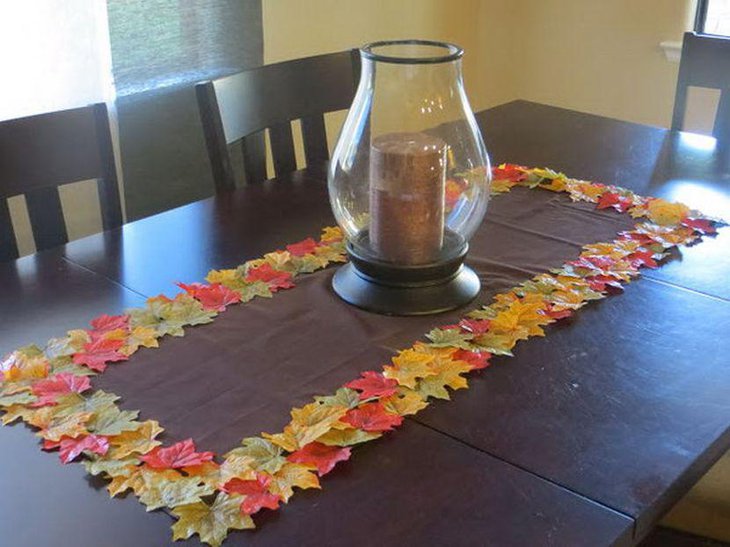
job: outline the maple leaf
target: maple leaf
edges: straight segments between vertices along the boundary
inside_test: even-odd
[[[361,400],[359,393],[356,391],[347,387],[342,387],[337,390],[334,395],[322,396],[315,396],[314,400],[320,404],[330,406],[343,407],[348,409],[358,406]]]
[[[280,447],[265,439],[258,437],[243,438],[242,446],[229,451],[226,455],[226,459],[233,456],[246,457],[252,460],[251,465],[255,470],[272,474],[276,473],[287,461],[282,455],[282,451]]]
[[[651,269],[655,269],[659,267],[653,257],[654,253],[650,251],[638,251],[633,253],[628,257],[631,264],[634,268],[643,267],[647,267]]]
[[[90,323],[94,331],[102,333],[119,329],[128,330],[129,326],[130,317],[126,314],[114,316],[111,316],[104,314],[92,320]]]
[[[110,406],[97,412],[88,424],[89,429],[95,433],[108,436],[121,434],[126,431],[133,431],[141,427],[141,423],[136,420],[140,411],[127,411],[129,410],[120,411],[116,406]]]
[[[84,351],[73,355],[73,363],[85,366],[92,370],[99,372],[103,372],[109,362],[117,362],[127,360],[128,356],[118,351],[124,344],[124,340],[98,338],[84,345]]]
[[[385,397],[393,394],[397,392],[398,382],[384,377],[382,373],[371,371],[366,371],[361,373],[361,378],[348,382],[345,387],[355,389],[360,391],[359,399],[366,399],[374,397]]]
[[[128,335],[123,346],[120,351],[126,355],[130,355],[135,352],[141,347],[151,348],[155,348],[159,347],[158,336],[157,330],[151,327],[137,326],[136,325]]]
[[[225,483],[234,478],[238,478],[244,480],[250,480],[255,478],[256,474],[252,465],[254,461],[250,456],[239,456],[234,454],[227,457],[218,469],[219,479],[220,483]]]
[[[661,226],[673,226],[681,223],[687,216],[689,209],[686,205],[679,203],[671,203],[663,199],[655,198],[649,201],[647,205],[647,216],[655,223]]]
[[[473,369],[470,364],[464,361],[452,360],[448,360],[439,367],[437,374],[420,380],[416,389],[424,398],[431,397],[448,400],[450,397],[446,389],[447,386],[455,390],[468,387],[467,380],[460,375]]]
[[[201,483],[197,477],[184,477],[176,474],[152,472],[143,468],[141,472],[144,480],[144,487],[140,493],[139,499],[146,507],[147,512],[164,507],[173,508],[179,506],[200,502],[202,497],[214,493],[215,487]]]
[[[321,243],[326,243],[328,244],[336,242],[342,241],[344,237],[342,231],[339,227],[325,227],[322,231],[320,238]]]
[[[293,494],[293,487],[297,487],[301,489],[320,488],[319,478],[306,466],[294,463],[287,463],[275,474],[271,478],[269,489],[272,494],[279,497],[286,503]]]
[[[329,446],[315,441],[308,444],[288,456],[287,459],[291,462],[310,465],[316,468],[320,477],[330,472],[338,462],[349,460],[351,453],[351,448],[341,448],[334,446]]]
[[[105,455],[109,448],[109,440],[105,437],[93,434],[75,438],[64,437],[60,439],[59,444],[61,461],[65,464],[69,463],[78,457],[82,452],[86,451],[101,455]]]
[[[525,167],[513,164],[502,164],[492,168],[492,176],[494,181],[503,180],[507,180],[517,182],[525,180],[527,177],[527,168]]]
[[[220,312],[225,311],[227,306],[241,301],[241,294],[238,292],[220,284],[207,285],[199,283],[194,283],[187,285],[183,283],[177,283],[178,286],[184,290],[191,296],[200,302],[205,310],[214,310]]]
[[[213,452],[196,452],[194,443],[192,439],[188,439],[174,444],[166,448],[156,447],[152,450],[140,458],[143,461],[149,466],[156,469],[172,469],[195,465],[212,460],[214,456]]]
[[[82,462],[87,472],[94,476],[101,475],[105,475],[109,477],[119,477],[123,476],[127,477],[131,475],[132,471],[137,469],[138,464],[140,463],[138,459],[133,457],[114,459],[110,455],[106,458],[102,458],[86,460]]]
[[[473,337],[473,335],[468,333],[462,333],[459,328],[447,329],[446,330],[435,328],[425,336],[431,340],[431,344],[435,347],[452,347],[466,349],[470,349],[471,347],[470,341]]]
[[[274,510],[278,509],[281,499],[279,496],[271,493],[268,488],[271,482],[271,476],[263,473],[258,473],[255,480],[243,480],[235,478],[229,481],[222,486],[221,490],[227,494],[236,493],[245,496],[241,505],[241,509],[245,514],[250,515],[254,514],[263,508],[266,508]]]
[[[348,428],[346,429],[332,429],[317,439],[317,442],[330,446],[350,446],[382,437],[382,433],[365,431],[358,429]]]
[[[301,447],[315,440],[333,427],[348,410],[347,408],[334,406],[324,405],[317,403],[311,403],[303,407],[292,409],[291,413],[292,419],[290,423],[285,430],[295,438],[297,447]]]
[[[620,281],[611,276],[599,274],[599,275],[590,276],[585,278],[590,288],[596,291],[602,292],[606,291],[609,287],[622,291],[623,287]],[[570,310],[565,310],[558,312],[552,312],[552,316],[548,311],[546,314],[552,317],[556,318],[566,317],[565,316],[566,311],[570,315]],[[556,317],[555,314],[559,315]]]
[[[387,413],[396,414],[402,416],[415,414],[421,410],[428,406],[428,402],[417,392],[408,388],[400,388],[398,393],[389,397],[385,398],[380,401]]]
[[[366,431],[375,431],[379,432],[391,430],[402,423],[402,416],[388,413],[380,402],[373,402],[364,404],[357,408],[349,410],[346,415],[342,418],[342,421],[349,424],[354,427]]]
[[[46,426],[36,434],[45,439],[53,441],[59,441],[64,437],[69,437],[73,438],[89,433],[85,425],[93,415],[91,412],[81,412],[67,415],[65,415],[59,418],[55,418]]]
[[[38,406],[55,405],[57,398],[61,395],[69,393],[82,393],[91,388],[89,377],[78,376],[68,373],[59,373],[49,378],[35,382],[32,386],[32,393],[38,397],[38,401],[32,404]]]
[[[273,269],[270,264],[265,263],[257,267],[250,269],[247,274],[245,280],[249,282],[262,281],[266,283],[272,292],[276,292],[280,289],[287,289],[295,286],[291,281],[292,277],[291,273]]]
[[[111,446],[110,457],[116,459],[121,459],[135,453],[144,454],[161,445],[160,441],[155,440],[158,435],[164,431],[157,421],[151,420],[144,421],[135,430],[127,430],[113,436],[109,439]]]
[[[491,322],[489,320],[485,320],[463,319],[458,323],[458,327],[459,327],[464,331],[469,332],[476,335],[482,334],[488,331],[490,327]]]
[[[293,244],[286,245],[286,248],[292,256],[300,257],[314,252],[318,245],[312,238],[308,238],[304,240]]]
[[[601,195],[596,208],[599,209],[613,208],[622,213],[626,212],[633,204],[631,199],[620,195],[614,192],[607,191]]]
[[[491,353],[484,351],[481,352],[477,351],[472,351],[459,349],[452,355],[453,359],[465,362],[470,366],[470,370],[476,370],[483,369],[489,366],[489,360],[491,357]]]
[[[717,230],[710,221],[706,219],[694,218],[684,218],[681,222],[682,226],[684,226],[693,229],[694,231],[704,235],[709,235],[716,234]]]
[[[393,366],[387,365],[383,367],[385,377],[396,380],[401,385],[411,388],[415,387],[417,379],[425,377],[434,373],[432,366],[435,358],[431,355],[416,351],[412,349],[408,349],[400,352],[397,356],[392,359]]]
[[[174,540],[187,539],[195,534],[199,535],[201,542],[207,543],[212,547],[220,547],[230,529],[251,529],[255,527],[253,521],[249,515],[242,513],[240,507],[244,497],[237,495],[230,496],[224,493],[219,493],[212,505],[202,502],[180,506],[173,509],[172,513],[178,519],[172,527]]]
[[[35,403],[37,400],[36,396],[30,393],[24,392],[15,394],[0,396],[0,407],[9,407],[20,404],[24,405],[26,404]]]

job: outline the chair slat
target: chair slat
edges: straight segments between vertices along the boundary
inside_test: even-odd
[[[6,199],[0,199],[0,262],[14,259],[18,257],[18,251],[15,234],[10,215],[9,207]]]
[[[58,188],[52,187],[36,189],[25,194],[25,198],[35,243],[37,251],[67,243],[68,239]]]
[[[287,173],[296,170],[296,161],[294,149],[293,136],[290,122],[284,122],[273,126],[269,128],[269,136],[275,172],[277,175]]]
[[[101,178],[97,180],[97,184],[103,229],[108,230],[121,226],[123,221],[115,161],[107,108],[104,103],[94,104],[94,113],[97,139],[101,161]]]
[[[204,82],[196,85],[196,93],[209,159],[211,166],[216,192],[228,191],[235,189],[235,178],[226,141],[215,89],[212,82]]]
[[[307,164],[325,161],[329,159],[328,147],[324,116],[320,114],[318,115],[312,115],[301,118],[302,133],[304,145],[305,156]]]
[[[246,136],[241,141],[241,145],[243,157],[244,171],[246,183],[257,183],[262,182],[267,179],[266,164],[266,144],[264,130]]]
[[[721,93],[713,129],[713,136],[724,143],[730,143],[730,88],[725,88]]]

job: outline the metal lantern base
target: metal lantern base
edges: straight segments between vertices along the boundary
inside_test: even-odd
[[[349,263],[341,267],[334,275],[332,285],[335,292],[345,301],[360,308],[380,314],[405,316],[434,314],[456,309],[470,302],[480,292],[480,282],[476,274],[463,263],[468,248],[466,244],[451,257],[436,263],[413,266],[398,265],[377,261],[348,243]]]

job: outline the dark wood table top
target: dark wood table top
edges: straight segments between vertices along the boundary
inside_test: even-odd
[[[581,311],[576,319],[541,338],[519,346],[509,364],[470,381],[471,388],[419,414],[394,435],[358,449],[357,456],[328,477],[323,491],[302,491],[281,511],[262,515],[260,532],[232,534],[229,543],[279,545],[327,544],[602,545],[636,543],[730,445],[730,366],[724,356],[730,351],[730,289],[726,286],[730,237],[724,229],[717,238],[678,252],[675,260],[628,286],[626,293]],[[101,312],[114,313],[161,292],[174,293],[172,281],[200,281],[210,269],[232,266],[315,233],[332,221],[322,166],[314,166],[281,179],[198,202],[8,264],[0,264],[0,353],[77,328]],[[730,167],[711,139],[518,101],[478,114],[494,164],[505,161],[553,167],[571,176],[620,184],[641,193],[679,200],[718,216],[730,210]],[[0,528],[4,540],[13,545],[160,545],[170,543],[170,518],[159,512],[147,514],[134,497],[110,500],[101,485],[88,478],[80,465],[60,466],[56,455],[40,452],[37,439],[23,426],[0,428]]]

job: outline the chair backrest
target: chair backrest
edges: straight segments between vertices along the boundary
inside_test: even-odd
[[[730,138],[730,38],[724,37],[699,34],[692,32],[687,32],[684,36],[675,100],[672,124],[672,129],[678,130],[682,128],[686,109],[688,88],[692,86],[717,89],[721,90],[719,105],[716,113],[713,134],[720,141],[727,142]]]
[[[305,159],[308,164],[329,158],[323,114],[349,108],[359,81],[359,54],[357,49],[267,65],[196,85],[196,92],[210,160],[217,191],[229,190],[236,186],[228,146],[241,140],[246,183],[259,182],[266,179],[266,160],[264,132],[268,128],[274,169],[277,175],[293,171],[296,167],[291,121],[301,119]]]
[[[68,239],[58,188],[64,184],[97,178],[103,225],[104,230],[122,225],[122,216],[108,114],[106,104],[100,103],[85,107],[0,122],[0,261],[17,258],[18,250],[6,198],[24,194],[37,251],[66,243]]]

